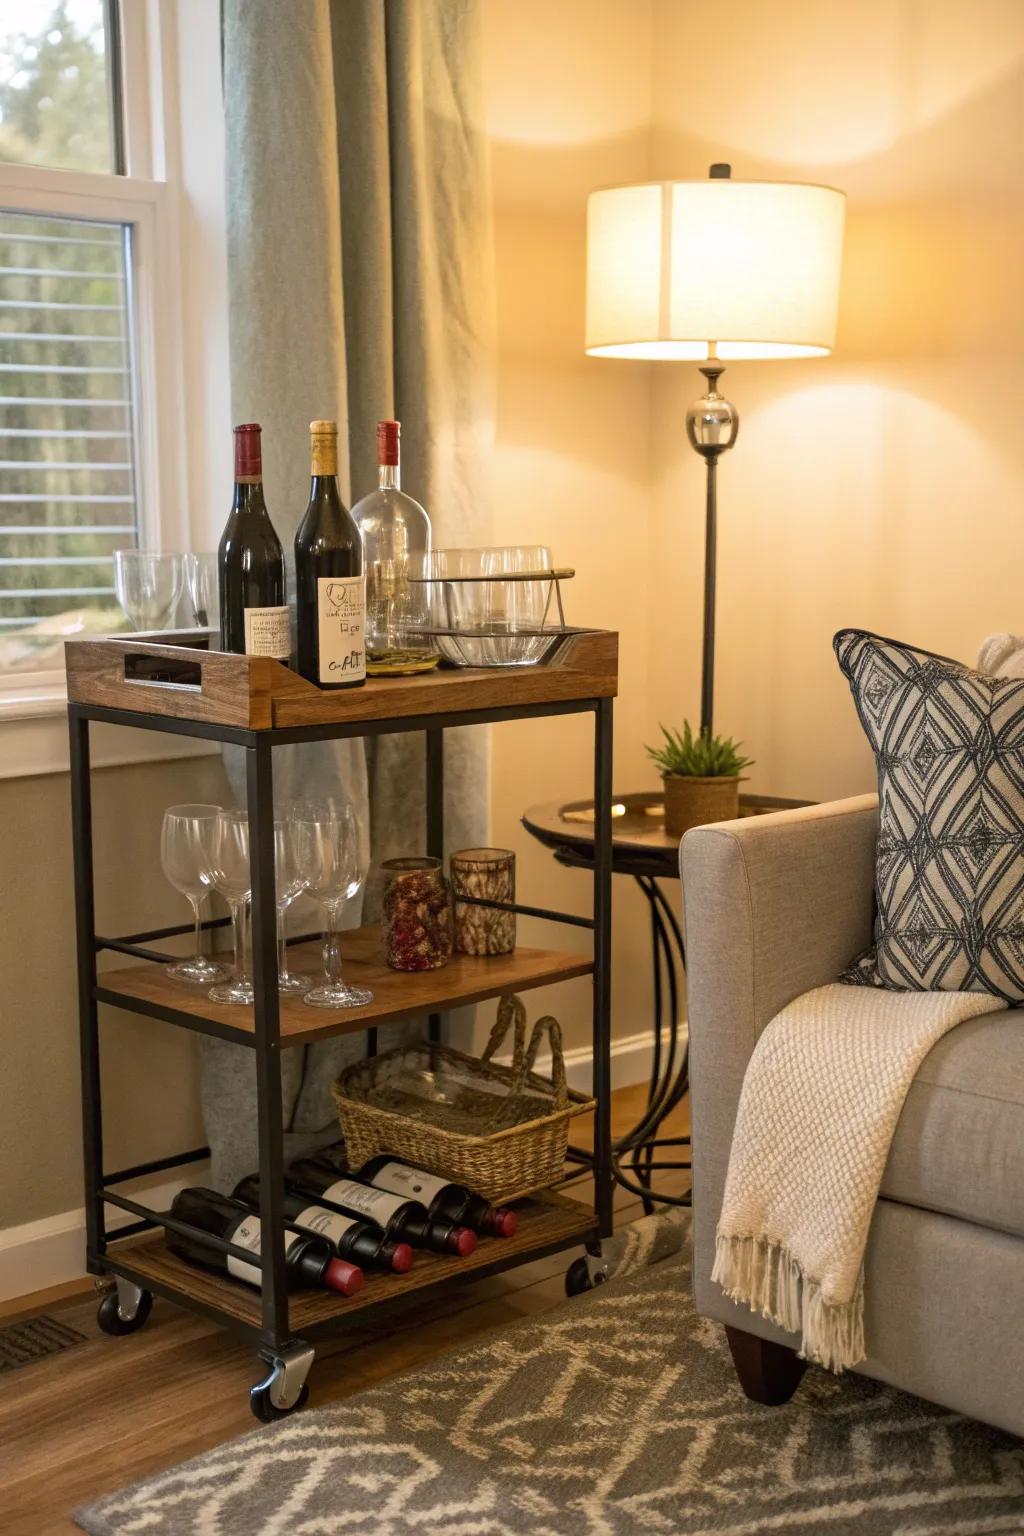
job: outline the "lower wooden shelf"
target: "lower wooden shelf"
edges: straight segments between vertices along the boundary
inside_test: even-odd
[[[290,1330],[297,1335],[308,1335],[363,1312],[366,1308],[459,1281],[471,1280],[586,1241],[597,1232],[593,1209],[551,1190],[515,1204],[520,1224],[513,1238],[481,1238],[474,1253],[466,1258],[441,1256],[417,1249],[415,1264],[403,1275],[366,1274],[364,1287],[354,1296],[347,1298],[325,1290],[299,1290],[290,1295]],[[110,1267],[160,1294],[222,1314],[249,1329],[259,1329],[261,1322],[261,1298],[258,1290],[188,1263],[171,1252],[161,1234],[113,1245],[109,1251]]]

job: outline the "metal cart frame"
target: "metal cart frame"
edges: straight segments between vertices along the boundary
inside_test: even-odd
[[[613,697],[563,697],[547,702],[513,702],[372,719],[338,719],[318,724],[253,728],[88,701],[89,688],[73,682],[69,648],[69,734],[81,1062],[87,1263],[90,1273],[115,1277],[118,1292],[106,1298],[101,1322],[109,1332],[128,1332],[145,1320],[154,1291],[251,1337],[270,1372],[253,1389],[253,1409],[262,1418],[277,1417],[303,1404],[315,1338],[346,1324],[345,1299],[337,1297],[336,1315],[298,1331],[291,1322],[283,1237],[286,1229],[299,1230],[283,1214],[284,1169],[280,1051],[292,1043],[280,1033],[273,837],[273,751],[286,744],[415,731],[424,733],[427,852],[442,857],[444,833],[444,731],[450,727],[582,713],[593,717],[593,790],[597,819],[592,878],[593,908],[591,918],[518,903],[507,904],[515,912],[593,930],[593,1088],[597,1105],[592,1169],[595,1183],[594,1213],[587,1226],[505,1254],[499,1243],[489,1244],[485,1259],[460,1273],[424,1277],[423,1292],[482,1277],[585,1241],[593,1254],[612,1230],[613,1163],[610,1118],[611,828]],[[233,744],[245,750],[252,877],[253,1028],[246,1031],[106,988],[96,957],[106,949],[158,964],[176,958],[152,947],[154,942],[190,931],[188,924],[111,939],[96,932],[89,726],[95,721]],[[114,1188],[131,1178],[167,1171],[201,1157],[208,1149],[198,1148],[112,1171],[105,1166],[100,1068],[100,1003],[233,1041],[255,1052],[262,1234],[261,1283],[257,1323],[227,1311],[198,1286],[192,1289],[153,1278],[126,1237],[183,1224]],[[204,1231],[185,1227],[196,1241],[252,1264],[252,1254]],[[108,1232],[106,1207],[131,1214],[133,1223]],[[127,656],[131,641],[77,642],[117,648]],[[437,1039],[441,1015],[430,1015],[430,1032]],[[495,673],[482,673],[488,683],[487,696],[493,698]],[[182,687],[173,681],[155,684],[164,690]],[[323,1036],[345,1032],[327,1023]]]

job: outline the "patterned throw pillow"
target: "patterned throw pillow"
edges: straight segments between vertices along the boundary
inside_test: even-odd
[[[876,758],[880,820],[876,859],[876,974],[869,957],[861,957],[843,979],[897,989],[986,991],[1017,1005],[1024,1002],[1024,679],[995,678],[972,670],[955,661],[862,631],[842,630],[833,639],[838,662],[850,684],[858,714]]]

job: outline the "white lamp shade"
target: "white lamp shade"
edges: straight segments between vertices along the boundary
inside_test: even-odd
[[[802,357],[827,354],[834,346],[845,208],[845,195],[833,188],[797,183],[720,180],[659,182],[596,190],[588,199],[586,351],[594,355],[646,359],[706,359],[712,343],[721,359]]]

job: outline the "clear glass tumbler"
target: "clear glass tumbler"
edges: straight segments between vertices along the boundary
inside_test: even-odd
[[[114,552],[115,591],[120,605],[135,631],[162,630],[170,626],[181,594],[183,581],[183,564],[181,554],[135,549],[121,549]]]

